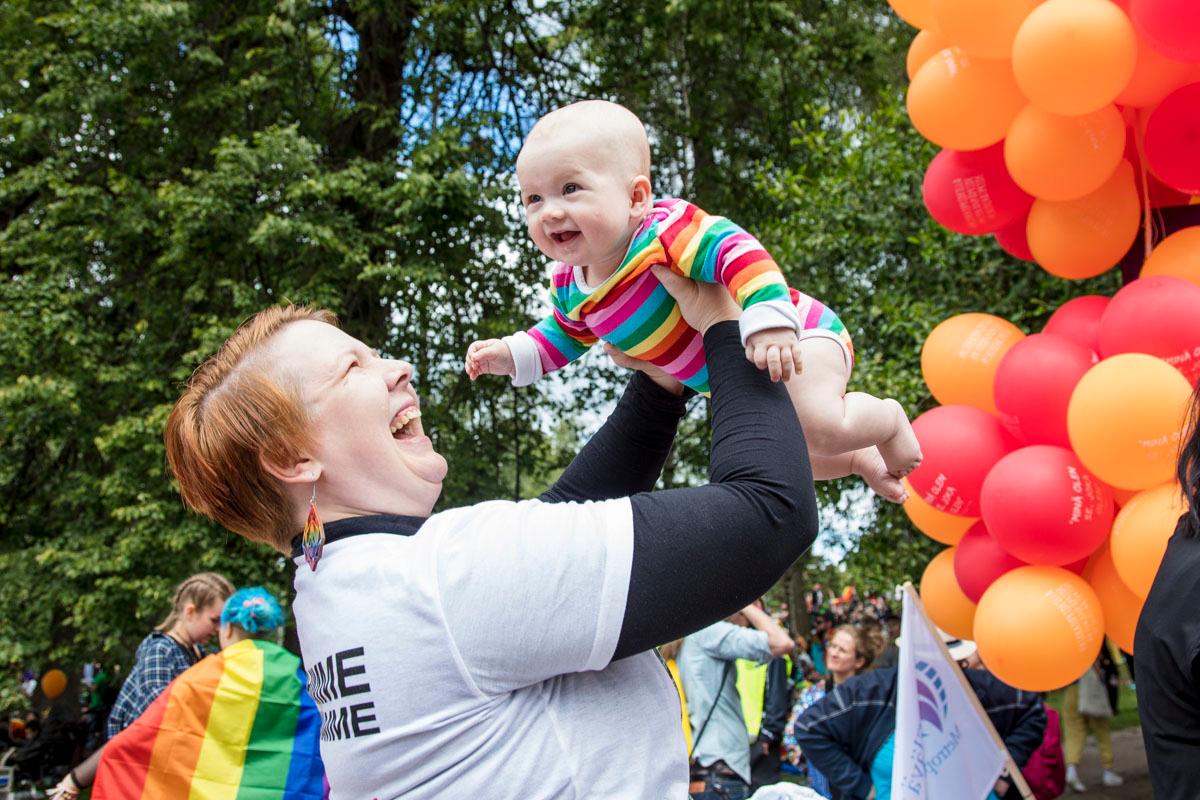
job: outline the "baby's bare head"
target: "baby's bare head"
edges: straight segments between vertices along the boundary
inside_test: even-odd
[[[523,163],[547,157],[573,156],[583,158],[627,180],[639,175],[650,176],[650,151],[645,128],[636,115],[621,105],[604,100],[589,100],[575,103],[555,110],[542,117],[531,130],[517,159],[517,169],[519,174]]]

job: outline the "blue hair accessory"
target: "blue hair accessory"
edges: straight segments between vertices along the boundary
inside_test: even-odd
[[[282,625],[284,621],[283,611],[274,596],[261,586],[239,589],[228,599],[223,608],[220,619],[222,624],[235,624],[252,634],[270,631]]]

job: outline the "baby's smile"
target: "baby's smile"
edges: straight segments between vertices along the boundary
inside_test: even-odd
[[[557,243],[562,244],[571,241],[579,235],[579,231],[573,230],[555,232],[550,234],[551,238]]]

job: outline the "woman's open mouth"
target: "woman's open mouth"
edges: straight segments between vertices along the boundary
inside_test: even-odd
[[[402,410],[394,417],[389,426],[393,438],[399,440],[421,435],[417,421],[421,416],[420,410],[413,405]]]

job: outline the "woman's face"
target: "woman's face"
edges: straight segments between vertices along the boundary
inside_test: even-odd
[[[297,379],[310,422],[315,451],[308,454],[317,483],[317,507],[325,521],[373,513],[428,515],[438,497],[448,468],[445,459],[437,453],[422,428],[418,399],[412,384],[412,366],[403,361],[382,358],[378,353],[334,326],[306,319],[289,324],[273,338],[267,357]]]
[[[198,645],[208,641],[217,632],[220,625],[220,618],[223,607],[223,601],[216,601],[203,608],[198,608],[192,604],[187,605],[183,614],[185,634],[192,643]]]
[[[831,637],[826,647],[826,666],[828,671],[835,676],[846,677],[854,674],[863,664],[864,659],[858,656],[854,637],[844,631],[839,631]]]

